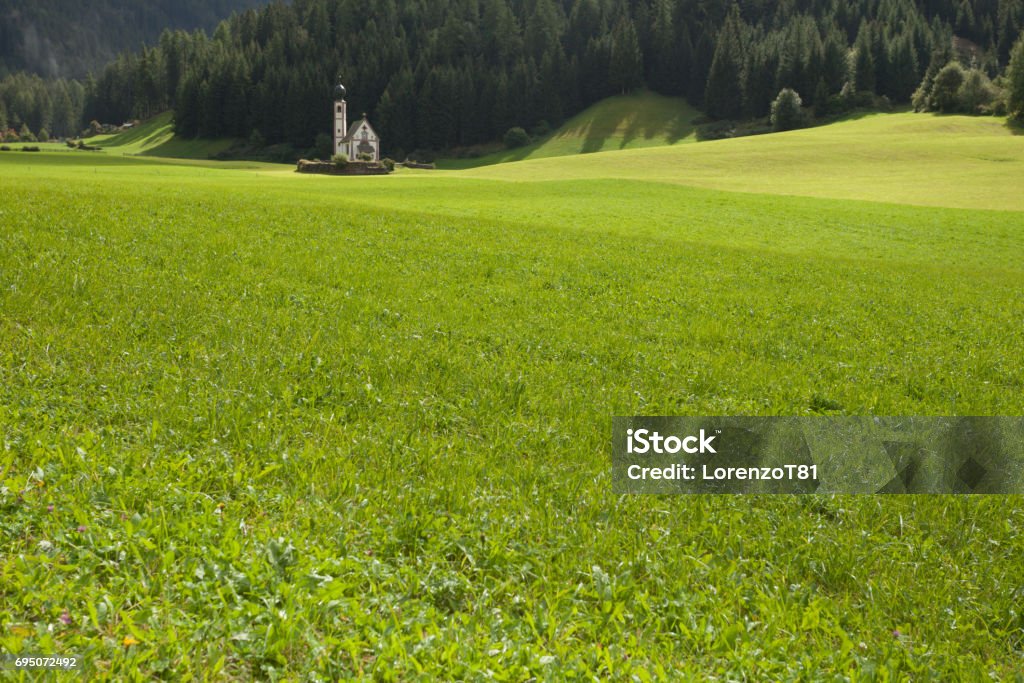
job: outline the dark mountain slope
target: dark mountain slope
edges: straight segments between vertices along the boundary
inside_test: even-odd
[[[260,0],[0,0],[0,79],[8,73],[25,70],[50,77],[77,77],[112,60],[120,51],[137,49],[145,42],[154,43],[164,29],[212,29],[231,13],[260,5]]]

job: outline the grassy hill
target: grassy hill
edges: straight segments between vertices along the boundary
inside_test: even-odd
[[[449,678],[672,680],[1012,680],[1020,670],[1023,503],[1019,497],[619,497],[612,495],[608,459],[611,415],[743,414],[1018,415],[1024,408],[1020,320],[1024,319],[1024,202],[1017,184],[1024,140],[995,120],[896,115],[776,136],[526,161],[472,170],[403,173],[374,178],[301,176],[284,166],[230,165],[99,153],[0,154],[0,445],[0,643],[10,651],[82,653],[89,678]]]
[[[173,134],[173,112],[165,112],[130,129],[113,134],[104,134],[83,140],[89,145],[100,148],[99,153],[108,155],[156,157],[171,159],[205,160],[230,147],[236,142],[231,139],[184,139]],[[8,143],[15,151],[28,144],[39,147],[46,152],[69,152],[65,143],[55,141],[44,143]],[[87,156],[95,156],[97,152],[80,152]]]
[[[1001,119],[960,116],[937,116],[908,113],[870,115],[827,126],[777,134],[614,153],[528,160],[523,163],[491,166],[468,171],[466,177],[522,181],[555,181],[567,178],[604,178],[658,182],[749,192],[827,197],[942,206],[1019,210],[1024,208],[1024,193],[1020,193],[1020,178],[1024,176],[1024,135]]]
[[[439,162],[440,167],[449,169],[464,168],[514,161],[667,145],[696,141],[693,122],[700,114],[684,100],[647,92],[608,98],[592,106],[571,119],[553,133],[523,148],[501,151],[474,159],[447,159]]]
[[[130,130],[112,135],[99,136],[85,141],[91,145],[98,146],[106,151],[119,154],[190,159],[206,159],[230,147],[235,142],[230,139],[211,140],[197,139],[187,140],[174,135],[172,112],[166,112],[149,120]]]

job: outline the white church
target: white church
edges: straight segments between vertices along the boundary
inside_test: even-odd
[[[334,91],[334,148],[335,154],[345,154],[351,160],[355,161],[361,153],[371,155],[373,161],[380,161],[380,138],[369,123],[365,114],[349,128],[347,118],[346,88],[339,82]]]

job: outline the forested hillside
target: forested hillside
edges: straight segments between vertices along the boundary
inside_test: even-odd
[[[143,43],[153,41],[167,28],[212,29],[232,12],[261,4],[261,0],[108,0],[0,0],[0,78],[21,70],[52,77],[84,77],[89,70],[103,66],[123,50],[139,49]]]
[[[173,108],[178,132],[187,136],[250,138],[261,144],[286,143],[306,149],[328,131],[332,84],[339,73],[348,87],[351,112],[369,112],[392,153],[449,148],[498,139],[512,126],[544,131],[604,97],[646,87],[663,94],[684,96],[718,119],[765,116],[781,88],[793,88],[807,105],[822,107],[841,93],[865,93],[899,103],[909,102],[919,84],[955,58],[992,78],[1002,71],[1024,23],[1024,0],[791,0],[787,2],[712,0],[394,0],[368,3],[362,0],[295,0],[241,13],[222,23],[210,38],[200,33],[166,32],[154,48],[122,55],[85,84],[84,121],[117,122]]]

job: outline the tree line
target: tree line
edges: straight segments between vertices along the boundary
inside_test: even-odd
[[[898,103],[909,103],[923,81],[954,59],[992,79],[1004,70],[1024,22],[1024,0],[655,0],[380,0],[293,0],[243,12],[223,21],[209,37],[205,32],[165,31],[156,45],[121,55],[85,82],[80,121],[119,122],[173,108],[176,130],[186,136],[250,138],[264,144],[284,143],[305,150],[330,129],[331,89],[339,73],[348,87],[350,112],[368,112],[392,155],[417,149],[444,149],[500,139],[512,126],[540,132],[603,98],[645,87],[663,94],[686,97],[716,119],[767,116],[779,91],[787,88],[799,93],[804,103],[820,106],[846,91],[868,93]]]
[[[59,79],[49,80],[22,72],[0,80],[0,137],[7,138],[17,136],[26,141],[35,141],[37,137],[47,139],[51,136],[66,137],[77,135],[82,128],[82,115],[86,99],[86,89],[83,84],[75,80]]]

